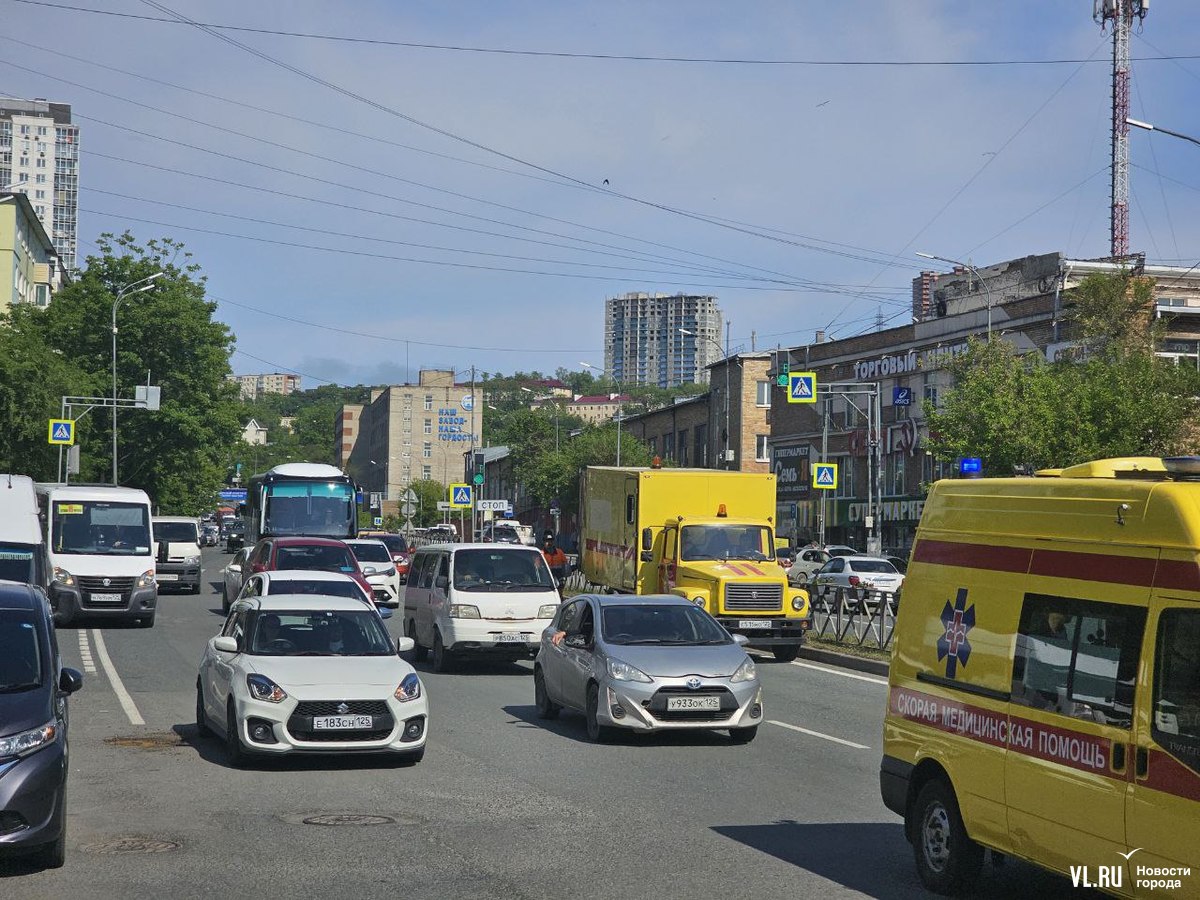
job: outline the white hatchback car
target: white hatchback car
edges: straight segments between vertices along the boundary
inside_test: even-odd
[[[375,602],[380,605],[395,608],[399,608],[401,595],[401,579],[391,553],[386,545],[378,539],[350,539],[342,541],[351,549],[373,590]]]
[[[423,685],[415,670],[398,655],[414,647],[407,637],[392,641],[380,617],[359,598],[280,594],[237,599],[221,633],[208,641],[196,681],[196,723],[201,735],[216,730],[223,734],[230,762],[240,766],[250,754],[323,753],[389,753],[410,765],[423,759],[427,735],[428,708]]]

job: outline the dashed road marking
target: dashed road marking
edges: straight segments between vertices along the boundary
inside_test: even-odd
[[[818,738],[853,748],[866,750],[870,748],[866,745],[861,744],[794,725],[774,720],[766,720],[770,724]]]
[[[120,678],[110,658],[101,632],[97,629],[92,629],[92,637],[96,647],[96,652],[115,693],[131,724],[144,726],[145,722]]]
[[[78,631],[79,649],[82,663],[85,673],[90,674],[95,674],[96,670],[89,643],[88,644],[86,628]]]

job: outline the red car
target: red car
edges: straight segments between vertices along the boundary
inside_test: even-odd
[[[248,573],[284,570],[312,570],[336,572],[348,575],[356,580],[369,596],[373,596],[373,590],[349,547],[339,540],[319,537],[278,537],[261,539],[254,547],[247,558],[246,567]]]

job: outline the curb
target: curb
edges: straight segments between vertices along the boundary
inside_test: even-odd
[[[810,647],[806,645],[800,648],[799,657],[812,661],[884,677],[888,677],[889,671],[889,665],[885,662]]]

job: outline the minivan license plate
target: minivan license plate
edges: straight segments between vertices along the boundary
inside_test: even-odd
[[[370,730],[373,726],[373,717],[368,715],[350,715],[346,716],[326,716],[313,718],[313,730],[337,729],[354,730]]]
[[[667,711],[716,710],[720,710],[720,698],[715,696],[706,696],[692,697],[685,696],[681,697],[667,697]]]
[[[739,629],[771,629],[773,623],[769,620],[740,620],[738,624]]]
[[[499,633],[497,636],[497,642],[502,643],[524,643],[525,639],[523,634],[519,633]]]
[[[90,593],[90,601],[97,603],[119,603],[124,599],[120,593]]]

